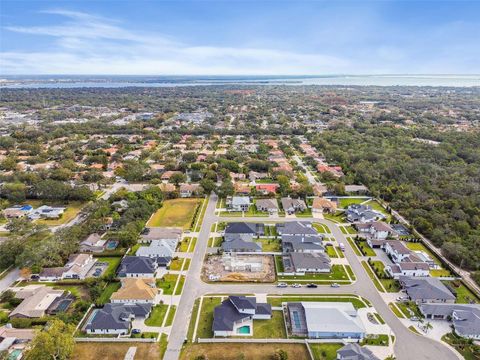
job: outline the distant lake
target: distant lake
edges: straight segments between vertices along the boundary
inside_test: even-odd
[[[334,76],[0,76],[0,87],[13,89],[28,88],[111,88],[134,87],[172,87],[187,86],[242,85],[277,86],[281,85],[296,86],[321,85],[354,86],[419,86],[450,87],[480,87],[480,75],[344,75]]]

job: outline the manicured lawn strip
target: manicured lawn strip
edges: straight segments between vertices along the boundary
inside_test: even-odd
[[[185,280],[185,276],[183,275],[181,276],[179,281],[174,295],[180,295],[183,289],[184,284]]]
[[[272,343],[253,344],[245,343],[210,343],[206,344],[189,344],[181,351],[180,360],[187,360],[200,359],[200,356],[204,356],[210,360],[231,360],[236,359],[259,360],[271,360],[276,351],[283,350],[287,353],[288,359],[295,360],[311,360],[305,344],[300,344],[284,343],[280,344]]]
[[[97,300],[98,305],[99,304],[104,304],[108,302],[112,294],[122,287],[120,282],[112,282],[107,285]]]
[[[362,260],[362,265],[373,282],[378,291],[383,292],[384,292],[380,283],[377,279],[375,275],[367,262],[363,261]]]
[[[296,217],[312,217],[312,210],[310,209],[308,209],[302,212],[297,212],[295,213]]]
[[[348,234],[357,234],[356,230],[351,226],[346,226],[345,229],[346,229]]]
[[[177,199],[165,200],[162,207],[154,214],[148,222],[146,226],[153,227],[181,227],[186,230],[190,228],[192,220],[196,210],[196,207],[201,205],[203,199],[182,198]]]
[[[197,238],[196,238],[187,237],[182,240],[178,249],[179,252],[193,252],[196,244]],[[191,242],[191,246],[190,244]]]
[[[442,341],[446,342],[457,350],[463,356],[465,360],[478,360],[480,353],[480,346],[472,343],[467,339],[460,337],[453,333],[448,333],[442,337]]]
[[[309,346],[312,352],[314,360],[337,360],[337,353],[336,355],[337,350],[344,346],[343,344],[339,343],[310,343]]]
[[[200,298],[195,299],[195,300],[191,315],[187,336],[188,341],[192,341],[193,334],[194,332],[195,324],[197,317],[198,312],[199,310]]]
[[[179,258],[172,260],[169,266],[169,270],[172,270],[177,271],[181,270],[182,265],[184,261],[184,258]]]
[[[281,306],[282,302],[304,302],[308,301],[323,302],[351,302],[353,306],[357,309],[366,307],[363,301],[353,296],[337,296],[339,295],[331,296],[310,296],[306,295],[300,296],[283,296],[277,297],[271,296],[267,296],[267,302],[275,307]]]
[[[161,334],[159,341],[159,355],[158,359],[163,359],[165,353],[167,348],[168,342],[168,335],[163,333],[164,334]]]
[[[448,277],[452,276],[451,272],[449,270],[443,269],[431,269],[430,272],[430,276],[433,277]]]
[[[405,317],[398,309],[395,305],[394,303],[389,303],[388,305],[389,307],[394,313],[398,318],[405,318]]]
[[[213,337],[212,325],[213,323],[213,309],[221,303],[221,297],[204,297],[202,307],[200,311],[200,316],[197,331],[197,338],[209,338]]]
[[[174,318],[176,311],[176,307],[175,305],[171,305],[170,308],[167,319],[165,323],[165,326],[171,326],[173,323]]]
[[[168,307],[169,306],[164,304],[161,304],[154,306],[150,315],[145,321],[145,325],[150,326],[155,326],[159,327],[162,326]]]
[[[343,234],[347,235],[348,233],[348,232],[345,226],[340,226],[340,229]]]
[[[188,270],[191,262],[191,259],[189,258],[185,258],[185,262],[183,270],[186,271]]]
[[[385,323],[384,319],[379,315],[381,314],[375,313],[373,314],[374,316],[380,324],[385,324]]]
[[[356,245],[354,241],[351,237],[347,237],[347,240],[353,249],[355,254],[358,256],[362,256],[361,252],[359,250]]]
[[[375,261],[371,261],[371,264],[372,268],[377,275],[377,276],[387,292],[398,292],[402,289],[401,288],[399,281],[391,278],[386,278],[385,267],[384,263],[383,262],[378,260],[373,260]]]
[[[284,271],[284,267],[282,259],[282,256],[278,255],[275,255],[275,260],[276,272],[278,273],[282,273]]]
[[[320,223],[313,223],[313,227],[320,233],[329,234],[331,233],[331,231],[328,226],[325,225]]]
[[[220,247],[223,241],[222,237],[211,237],[213,238],[209,238],[209,247]]]
[[[417,334],[420,334],[416,328],[412,325],[413,326],[409,326],[408,329],[413,332]]]
[[[272,311],[272,316],[271,320],[253,320],[253,338],[286,338],[286,332],[283,317],[283,311]]]
[[[291,281],[296,280],[332,280],[330,281],[339,280],[349,280],[346,272],[342,265],[334,264],[336,265],[332,265],[330,273],[307,274],[303,276],[278,276],[279,280]]]
[[[165,274],[161,279],[157,279],[156,282],[156,286],[159,288],[163,289],[163,294],[168,295],[174,294],[173,293],[173,292],[178,275],[176,274]]]
[[[343,252],[340,248],[339,246],[336,246],[337,253],[338,253],[340,258],[344,258],[345,256]]]
[[[354,273],[352,269],[349,265],[345,265],[345,268],[347,272],[350,276],[352,280],[355,280],[356,278]]]

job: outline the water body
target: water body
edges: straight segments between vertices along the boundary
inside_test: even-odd
[[[61,76],[6,76],[0,77],[0,87],[13,89],[30,88],[111,88],[136,87],[168,87],[191,86],[238,85],[276,86],[281,85],[297,86],[320,85],[355,86],[422,86],[445,87],[480,87],[480,75],[346,75],[324,76]]]

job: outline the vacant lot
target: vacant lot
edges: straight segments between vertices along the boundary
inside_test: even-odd
[[[163,206],[151,217],[146,226],[153,227],[181,227],[184,229],[189,229],[196,209],[200,205],[202,201],[201,199],[176,199],[164,201]]]
[[[85,204],[85,202],[73,201],[66,204],[68,205],[62,204],[47,204],[49,205],[56,206],[54,205],[61,206],[66,207],[66,208],[61,218],[57,219],[40,219],[35,222],[39,224],[44,224],[50,226],[56,226],[61,225],[67,223],[77,216],[80,211]]]
[[[158,343],[76,343],[74,353],[72,360],[95,360],[99,359],[106,360],[116,360],[123,359],[129,348],[133,346],[137,348],[135,359],[150,360],[159,360],[159,348]]]
[[[183,360],[192,360],[201,355],[205,355],[210,360],[230,360],[234,359],[257,360],[270,360],[275,352],[280,349],[286,351],[288,355],[288,359],[302,360],[306,360],[310,359],[308,352],[304,344],[251,344],[243,343],[241,344],[196,344],[188,345],[182,352],[180,359]]]

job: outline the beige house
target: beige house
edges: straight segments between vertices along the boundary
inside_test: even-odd
[[[328,199],[319,197],[315,197],[313,201],[312,208],[312,212],[315,213],[335,213],[337,209],[337,204],[334,202]]]
[[[23,300],[9,315],[10,318],[34,318],[43,317],[48,309],[56,299],[62,296],[64,292],[63,290],[56,290],[51,287],[42,285],[28,285],[24,287],[14,288],[9,288],[15,293],[15,297]]]
[[[159,291],[155,286],[155,282],[154,279],[130,278],[124,278],[121,282],[122,284],[120,289],[114,293],[112,295],[110,299],[112,303],[154,303],[155,298]]]

